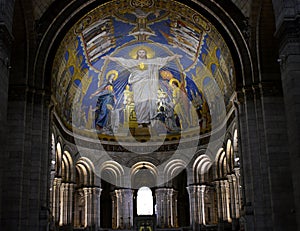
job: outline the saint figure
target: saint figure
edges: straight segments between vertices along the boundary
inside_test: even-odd
[[[114,107],[115,105],[115,97],[113,89],[113,84],[114,80],[118,77],[118,75],[117,71],[113,70],[113,71],[108,72],[106,78],[99,88],[92,94],[91,93],[90,99],[96,96],[98,97],[95,114],[95,128],[99,131],[106,130],[104,129],[109,129],[107,125],[111,124],[109,120],[110,118],[110,109]]]

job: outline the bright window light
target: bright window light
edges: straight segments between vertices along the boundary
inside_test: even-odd
[[[140,215],[152,215],[153,213],[153,201],[152,192],[150,188],[146,187],[142,187],[138,190],[137,197],[137,214]]]

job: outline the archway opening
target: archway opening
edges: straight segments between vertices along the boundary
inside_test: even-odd
[[[139,188],[139,189],[137,193],[137,215],[153,215],[153,198],[151,189],[148,187],[142,186],[144,187]]]

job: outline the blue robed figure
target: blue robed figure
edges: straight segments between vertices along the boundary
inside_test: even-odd
[[[115,96],[113,88],[113,84],[114,80],[118,77],[118,75],[117,71],[113,70],[107,73],[107,77],[106,78],[99,88],[92,94],[91,93],[90,99],[96,96],[98,97],[97,104],[96,102],[95,119],[95,128],[100,131],[104,129],[109,129],[110,111],[114,108],[115,104]]]

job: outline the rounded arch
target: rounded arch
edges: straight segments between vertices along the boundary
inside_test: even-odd
[[[61,143],[59,142],[57,142],[56,146],[55,157],[56,155],[55,160],[56,164],[55,166],[55,170],[56,176],[61,176],[62,174],[62,150]]]
[[[231,139],[229,139],[231,138],[227,139],[226,146],[226,151],[227,167],[227,172],[229,172],[233,171],[234,165],[234,158],[233,143]]]
[[[62,160],[62,180],[66,182],[74,182],[74,167],[73,160],[70,153],[68,151],[64,151],[63,153]]]
[[[51,136],[51,150],[50,155],[51,153],[51,159],[54,159],[55,161],[56,149],[56,142],[54,133],[52,131]]]
[[[158,175],[158,171],[155,165],[149,162],[142,161],[135,164],[131,167],[130,175],[131,177],[131,187],[136,189],[141,187],[143,186],[152,187],[156,185],[157,183]]]
[[[234,163],[234,167],[236,167],[240,166],[240,156],[239,152],[238,131],[237,129],[234,129],[233,134],[233,150],[234,156],[233,154]]]
[[[227,168],[226,157],[226,153],[224,149],[222,148],[221,147],[217,153],[215,161],[215,167],[214,176],[216,179],[220,179],[226,176],[227,174]]]
[[[199,183],[208,182],[210,177],[209,175],[211,171],[210,170],[213,163],[213,162],[209,156],[205,154],[202,154],[197,157],[193,164],[193,168],[194,182],[195,184]]]
[[[114,161],[104,161],[106,162],[102,163],[99,169],[100,174],[101,178],[110,183],[114,185],[122,186],[123,184],[124,169],[123,168],[118,162]]]
[[[238,149],[238,130],[235,128],[233,131],[233,147],[234,151],[236,151],[237,153]]]
[[[76,163],[76,172],[77,170],[76,181],[77,185],[88,186],[94,186],[95,182],[95,171],[93,163],[87,158],[85,157],[81,157]]]
[[[163,171],[163,175],[165,179],[164,180],[163,182],[169,183],[170,181],[186,168],[187,164],[184,160],[180,159],[176,159],[169,161],[165,166]]]

